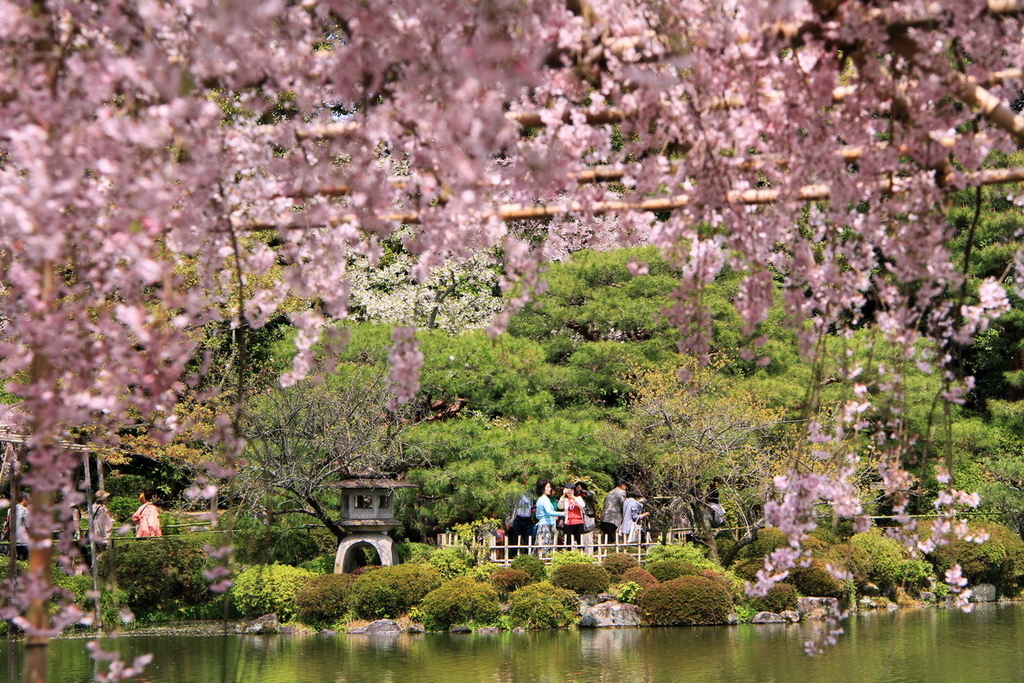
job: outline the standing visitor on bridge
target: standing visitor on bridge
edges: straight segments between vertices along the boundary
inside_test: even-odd
[[[623,516],[623,506],[626,495],[627,483],[620,481],[607,495],[604,501],[600,527],[606,543],[614,543],[617,537],[618,529],[622,522]]]
[[[159,518],[159,510],[156,505],[148,501],[145,493],[141,493],[139,497],[141,504],[137,510],[132,516],[132,520],[138,525],[136,537],[157,537],[162,536],[162,531]]]
[[[585,531],[584,516],[584,511],[586,503],[582,496],[577,495],[575,487],[567,484],[563,488],[563,492],[558,504],[558,508],[565,511],[565,524],[563,530],[566,537],[566,544],[571,544],[578,547],[582,546],[582,536]]]
[[[642,530],[644,521],[649,513],[643,511],[645,499],[637,490],[628,490],[623,506],[622,522],[619,528],[619,533],[626,543],[637,543],[647,539],[643,537]]]
[[[550,497],[553,492],[549,479],[539,479],[536,489],[538,496],[536,503],[537,524],[536,537],[536,544],[538,548],[538,556],[543,557],[550,553],[550,549],[554,547],[556,538],[556,523],[559,517],[564,518],[565,514],[556,510]]]
[[[97,491],[91,512],[91,527],[90,532],[97,554],[101,553],[108,548],[112,535],[113,521],[106,503],[110,494],[102,489]]]
[[[513,546],[509,551],[509,557],[513,558],[523,552],[522,548],[516,546],[527,546],[532,539],[534,522],[534,501],[530,494],[529,488],[527,483],[528,479],[524,475],[522,493],[513,504],[506,520],[508,545]]]

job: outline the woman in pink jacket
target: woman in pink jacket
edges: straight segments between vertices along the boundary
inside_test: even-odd
[[[139,499],[142,504],[132,516],[132,520],[137,524],[137,537],[157,537],[162,536],[162,532],[159,517],[159,510],[157,506],[147,500],[145,493],[141,493]]]

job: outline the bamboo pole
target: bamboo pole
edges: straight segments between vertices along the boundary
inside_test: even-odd
[[[496,218],[504,221],[539,219],[577,213],[592,214],[633,211],[661,212],[682,208],[696,204],[692,195],[685,194],[634,201],[606,201],[587,204],[576,202],[531,205],[517,204],[502,205],[491,211],[481,211],[478,216],[481,221]],[[792,201],[803,202],[828,200],[832,194],[830,186],[822,184],[800,186],[793,192],[775,188],[728,191],[725,196],[726,203],[741,205],[761,205]],[[325,223],[305,225],[292,223],[293,215],[289,214],[279,222],[265,223],[245,223],[238,221],[234,227],[240,230],[305,230],[349,223],[361,223],[360,217],[355,214],[345,214]],[[991,169],[963,174],[969,185],[987,185],[1014,182],[1024,182],[1024,166],[1005,169]],[[423,213],[416,211],[374,215],[377,221],[412,224],[420,222]],[[885,192],[898,192],[911,178],[880,180],[875,187]]]
[[[11,474],[9,492],[10,505],[7,512],[8,528],[8,577],[10,586],[14,586],[17,573],[17,565],[16,524],[15,505],[17,505],[20,474],[20,468],[23,461],[22,452],[17,455],[12,455],[11,462]],[[13,622],[8,620],[8,639],[13,638],[16,630],[13,626]]]
[[[98,562],[94,532],[93,516],[94,514],[91,469],[91,453],[86,451],[83,458],[86,489],[87,533],[90,555],[90,568],[93,586],[95,617],[95,623],[97,630],[102,630],[102,620],[101,601],[98,578]]]
[[[904,34],[892,37],[889,42],[894,50],[920,68],[951,82],[955,96],[979,112],[991,122],[1011,135],[1018,145],[1024,146],[1024,117],[1017,114],[981,85],[948,65],[943,59],[937,60],[931,59],[910,36]],[[1000,0],[1004,2],[1012,2],[1015,0]]]
[[[1024,3],[1022,3],[1017,0],[988,0],[988,8],[991,13],[996,14],[1007,14],[1016,12],[1024,9]]]
[[[570,173],[566,176],[580,184],[613,181],[620,180],[629,175],[643,171],[640,165],[611,164],[594,166],[583,171]],[[351,185],[343,184],[329,185],[309,190],[305,190],[285,195],[298,199],[306,199],[318,196],[345,196],[351,193]],[[873,145],[869,148],[862,146],[844,146],[830,153],[848,163],[856,161],[864,157],[870,150],[881,151],[889,148],[888,142]],[[785,159],[768,155],[764,157],[755,157],[741,163],[740,167],[749,170],[762,168],[766,161],[777,166],[784,166],[788,163]],[[393,189],[400,190],[411,187],[407,176],[391,178],[388,185]],[[665,173],[675,173],[684,168],[684,164],[663,159]],[[957,139],[953,136],[944,136],[935,140],[939,144],[947,148],[955,145]],[[476,183],[477,188],[496,187],[500,186],[506,182],[500,179],[499,182],[481,181]],[[908,154],[912,151],[908,145],[900,145],[897,149],[900,154]]]

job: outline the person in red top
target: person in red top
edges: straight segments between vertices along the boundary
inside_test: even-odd
[[[574,545],[582,545],[582,536],[585,532],[584,517],[585,500],[576,494],[573,486],[563,486],[563,492],[558,504],[558,509],[566,511],[566,518],[563,530],[567,540],[571,540]]]
[[[137,524],[137,537],[157,537],[162,536],[162,531],[159,518],[159,510],[153,503],[148,501],[144,492],[138,497],[141,505],[132,516],[132,520]]]

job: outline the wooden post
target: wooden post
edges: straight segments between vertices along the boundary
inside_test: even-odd
[[[18,455],[12,455],[11,464],[11,472],[9,496],[10,504],[7,513],[9,522],[8,527],[9,531],[8,540],[8,573],[9,585],[13,588],[17,570],[15,521],[14,506],[16,505],[19,485],[19,476],[22,459],[20,455],[21,448],[17,448]],[[11,620],[8,620],[8,638],[12,640],[16,631]]]
[[[98,580],[96,541],[94,537],[92,480],[91,473],[91,452],[84,451],[84,470],[86,487],[87,525],[87,536],[89,544],[90,560],[90,567],[92,578],[94,597],[95,621],[97,631],[102,629],[101,601]]]
[[[48,608],[53,545],[51,525],[46,520],[38,521],[43,513],[52,516],[54,497],[53,492],[35,487],[32,493],[32,508],[37,520],[29,523],[29,576],[32,584],[35,588],[26,611],[26,618],[30,626],[25,642],[25,658],[23,683],[47,683],[48,652],[50,620]],[[39,267],[40,285],[39,303],[48,311],[56,296],[56,279],[54,263],[46,259]],[[41,349],[35,348],[33,354],[30,371],[32,385],[38,388],[53,380],[53,369],[48,357]],[[43,448],[54,448],[53,443],[45,442],[35,446]]]

